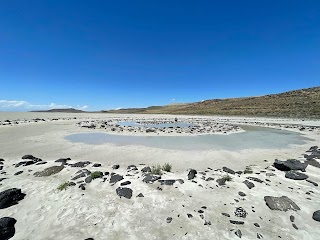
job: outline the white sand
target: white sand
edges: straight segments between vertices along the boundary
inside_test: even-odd
[[[209,167],[214,169],[226,166],[236,170],[243,170],[248,165],[258,165],[252,169],[257,172],[272,164],[275,158],[281,159],[298,158],[312,145],[320,145],[320,132],[305,132],[306,136],[316,141],[283,149],[255,149],[239,151],[189,151],[158,149],[141,146],[116,146],[111,144],[95,145],[68,142],[63,137],[69,134],[88,131],[75,126],[79,119],[49,122],[24,124],[13,126],[0,126],[0,158],[4,158],[6,175],[0,176],[9,178],[1,182],[0,191],[14,187],[22,189],[27,195],[19,204],[0,211],[2,216],[10,216],[17,219],[15,236],[11,239],[83,239],[91,237],[96,239],[239,239],[231,229],[240,229],[243,235],[241,239],[255,239],[258,232],[266,239],[277,239],[279,234],[284,239],[317,239],[320,233],[319,224],[311,218],[313,212],[320,209],[319,190],[311,184],[304,181],[295,181],[284,178],[284,172],[276,171],[276,177],[266,177],[265,173],[235,176],[233,181],[227,183],[227,187],[216,187],[216,181],[205,182],[198,173],[195,183],[187,180],[187,168],[193,168],[203,172]],[[161,186],[163,191],[156,190],[160,183],[149,184],[143,183],[141,174],[125,178],[133,183],[127,186],[133,189],[132,199],[119,198],[114,191],[120,185],[111,186],[108,182],[102,183],[100,179],[92,181],[84,192],[77,187],[72,187],[59,193],[56,189],[59,184],[70,179],[80,169],[67,167],[57,174],[49,177],[35,178],[32,173],[57,164],[52,161],[62,157],[70,157],[74,162],[84,160],[102,163],[103,167],[96,170],[115,172],[125,176],[127,166],[134,163],[141,170],[140,162],[148,165],[169,163],[173,164],[173,173],[166,174],[162,179],[185,179],[185,184],[176,183],[172,186]],[[5,113],[0,113],[0,120],[28,118],[51,118],[60,117],[103,118],[111,115],[99,114]],[[299,205],[302,210],[297,212],[291,211],[286,212],[272,211],[266,206],[263,199],[265,195],[276,196],[286,195]],[[31,166],[15,168],[12,164],[21,161],[21,157],[26,154],[31,154],[49,162],[45,165]],[[320,126],[320,121],[305,121],[297,120],[251,118],[247,121],[274,122]],[[256,187],[250,190],[242,183],[247,175],[271,180],[270,186],[254,182]],[[233,212],[239,205],[249,213],[244,225],[231,225],[228,220],[244,220],[234,216]],[[320,169],[308,165],[307,172],[311,180],[320,183]],[[299,231],[292,228],[289,215],[294,215]],[[233,199],[243,199],[236,192],[244,191],[249,196],[237,203]],[[216,178],[226,173],[210,171],[207,175]],[[203,220],[197,212],[202,206],[206,206]],[[227,120],[233,122],[239,122],[247,119],[234,117]],[[111,164],[120,164],[120,170],[111,170]],[[25,171],[20,176],[13,176],[19,169]],[[223,217],[220,212],[230,213],[231,218]],[[173,217],[172,223],[166,224],[166,217]],[[135,198],[140,192],[144,194],[145,198]],[[210,226],[203,225],[205,220],[212,222]],[[253,226],[254,222],[260,223],[260,228]],[[315,192],[310,195],[305,195],[308,190]],[[187,218],[187,213],[191,213],[194,218]],[[256,212],[250,211],[253,205]],[[305,200],[308,196],[312,200]],[[93,170],[92,166],[86,169]],[[28,169],[33,170],[29,174]]]

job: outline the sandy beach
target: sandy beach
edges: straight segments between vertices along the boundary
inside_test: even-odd
[[[306,162],[304,155],[311,146],[320,145],[320,121],[313,120],[228,117],[215,117],[152,115],[73,114],[62,113],[0,113],[0,122],[12,121],[12,125],[0,125],[0,158],[4,159],[2,167],[0,192],[13,188],[21,189],[26,196],[16,204],[0,210],[2,217],[10,217],[16,219],[14,239],[188,239],[317,239],[319,223],[312,218],[312,214],[319,209],[320,203],[318,186],[304,180],[295,180],[285,177],[286,172],[281,171],[273,166],[275,159],[283,160],[296,159],[302,162]],[[110,118],[124,118],[124,117],[149,119],[154,118],[207,118],[225,124],[261,126],[283,129],[296,132],[309,139],[302,144],[276,149],[245,149],[237,151],[219,150],[186,150],[154,148],[141,145],[117,145],[110,143],[95,145],[70,142],[64,137],[76,133],[101,132],[101,129],[92,129],[82,128],[77,125],[80,121],[98,121]],[[277,197],[286,196],[300,208],[286,211],[270,209],[265,200],[266,196]],[[151,174],[141,171],[145,166],[172,164],[171,172],[163,172],[160,180],[176,180],[172,182],[163,182],[156,180],[146,183],[145,178]],[[309,164],[305,173],[310,181],[316,183],[320,182],[319,168]],[[49,176],[36,177],[35,173],[62,164],[63,168]],[[66,190],[58,191],[58,186],[67,182],[76,184],[68,186]],[[86,180],[93,172],[102,172],[101,176],[90,180]],[[29,165],[17,164],[22,161],[33,161],[40,159]],[[115,175],[124,178],[114,183],[112,179]],[[192,178],[188,177],[192,168],[197,172]],[[253,182],[254,186],[250,190],[245,181]],[[71,158],[65,162],[55,161],[62,158]],[[33,155],[27,160],[21,158],[26,155]],[[21,120],[20,124],[13,124],[14,120]],[[129,188],[132,192],[125,190],[121,192],[125,188]],[[149,133],[140,133],[143,137]],[[144,197],[136,197],[141,193]],[[31,119],[45,119],[35,121]],[[313,161],[318,161],[316,156]],[[80,166],[74,165],[81,162]]]

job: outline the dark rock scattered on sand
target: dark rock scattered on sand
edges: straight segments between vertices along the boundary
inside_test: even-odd
[[[285,161],[281,161],[276,159],[273,165],[275,165],[273,166],[279,170],[284,171],[296,170],[300,170],[304,172],[308,164],[303,162],[298,161],[300,160],[290,159]]]
[[[245,223],[243,221],[229,220],[231,224],[239,225],[243,225]]]
[[[246,196],[247,195],[243,192],[239,191],[238,194],[242,197]]]
[[[82,162],[78,162],[73,164],[69,164],[70,167],[80,167],[80,168],[88,166],[88,165],[92,163],[88,161],[80,161]]]
[[[226,179],[224,178],[220,178],[215,181],[218,183],[219,186],[227,185],[224,183],[226,183]]]
[[[16,220],[14,218],[8,217],[3,217],[1,218],[0,219],[0,239],[3,240],[7,240],[11,238],[15,235],[15,229],[14,224],[15,226]]]
[[[251,189],[256,186],[251,182],[247,180],[246,179],[243,183],[250,189]]]
[[[318,183],[312,181],[308,179],[306,179],[306,181],[314,185],[314,186],[318,186]]]
[[[36,165],[40,165],[47,164],[47,162],[46,161],[42,161],[37,163],[36,164]]]
[[[76,180],[80,178],[88,176],[83,172],[82,172],[80,173],[71,179],[72,180]]]
[[[260,179],[255,177],[247,177],[248,180],[251,180],[259,183],[263,183],[264,182]]]
[[[318,210],[314,212],[312,217],[313,219],[314,220],[320,222],[320,210]]]
[[[230,214],[226,213],[221,213],[223,216],[230,217]]]
[[[130,181],[126,181],[119,184],[122,186],[129,185],[132,183]]]
[[[308,161],[307,160],[307,164],[315,167],[320,168],[320,164],[317,160],[313,159],[312,159]]]
[[[135,197],[143,197],[145,196],[141,193],[140,193]]]
[[[295,211],[300,210],[296,203],[295,203],[290,199],[286,196],[276,197],[269,196],[265,196],[264,199],[266,203],[266,204],[271,210],[275,210],[284,211],[293,210]]]
[[[83,183],[79,185],[79,187],[81,190],[85,190],[86,189],[85,186],[86,184]]]
[[[295,218],[293,215],[290,215],[290,221],[293,222],[294,222]]]
[[[242,237],[242,233],[240,229],[238,229],[235,231],[235,235],[239,237],[240,239]]]
[[[113,164],[112,169],[116,169],[114,170],[119,169],[120,165],[114,165]]]
[[[38,159],[40,160],[36,159],[33,159],[35,160],[23,161],[19,162],[14,166],[17,167],[24,166],[28,166],[39,162],[43,160]]]
[[[225,167],[222,168],[223,171],[231,174],[235,174],[235,171],[229,168]]]
[[[62,166],[55,166],[49,167],[45,169],[44,170],[39,172],[35,172],[34,175],[36,177],[45,177],[56,174],[57,173],[61,171],[64,167],[65,166],[60,165]]]
[[[61,158],[55,161],[56,162],[61,162],[61,165],[65,165],[68,163],[66,162],[72,159],[69,158]]]
[[[172,217],[167,217],[166,221],[167,223],[171,223],[172,221]]]
[[[306,174],[293,170],[286,172],[285,177],[293,180],[304,180],[308,178],[308,174],[307,176]]]
[[[32,155],[25,155],[21,158],[24,159],[29,159],[32,160],[36,158]]]
[[[297,228],[296,224],[292,223],[293,229],[294,227],[297,231],[298,230],[298,226]]]
[[[15,173],[13,174],[15,175],[19,175],[23,173],[23,171],[19,171]]]
[[[0,178],[0,182],[1,182],[6,179],[8,178]]]
[[[90,183],[92,181],[92,177],[91,176],[87,176],[85,179],[85,183]]]
[[[8,208],[9,207],[16,204],[21,200],[23,200],[26,195],[27,194],[22,193],[21,190],[21,189],[14,188],[10,188],[12,189],[8,189],[2,192],[0,192],[0,209]]]
[[[151,172],[151,168],[148,166],[145,167],[140,170],[143,172]]]
[[[147,174],[143,180],[143,182],[150,183],[152,183],[162,178],[160,177],[162,176],[157,175]]]
[[[99,167],[103,166],[99,163],[96,163],[91,166],[95,167]]]
[[[257,239],[262,239],[264,237],[259,233],[257,233]]]
[[[172,185],[177,181],[175,180],[159,180],[157,181],[161,183],[161,185]]]
[[[118,187],[116,190],[117,195],[121,197],[119,198],[124,197],[128,199],[131,199],[132,195],[132,189],[128,188],[124,188]]]
[[[237,207],[234,213],[235,215],[235,216],[239,217],[246,218],[246,216],[249,214],[245,211],[246,210],[241,207]]]
[[[260,226],[258,223],[254,223],[255,228],[256,227],[260,227]]]
[[[195,169],[191,169],[188,174],[188,180],[192,180],[193,179],[196,177],[197,171]]]
[[[115,183],[124,179],[122,175],[116,174],[115,174],[111,176],[109,183]]]

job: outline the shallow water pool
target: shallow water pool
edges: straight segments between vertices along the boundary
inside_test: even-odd
[[[82,133],[72,134],[65,137],[66,140],[77,143],[81,143],[97,145],[108,143],[122,146],[127,145],[140,145],[157,148],[183,150],[237,150],[261,148],[262,149],[273,149],[288,148],[292,144],[303,144],[311,139],[306,138],[302,134],[290,131],[261,127],[252,127],[245,126],[241,128],[246,129],[246,132],[236,133],[228,135],[212,135],[190,136],[134,136],[114,135],[100,132],[90,133]]]

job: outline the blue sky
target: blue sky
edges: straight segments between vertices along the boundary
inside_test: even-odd
[[[139,107],[169,104],[175,102],[190,102],[208,99],[260,95],[316,86],[320,86],[320,1],[283,0],[209,1],[170,0],[154,1],[112,1],[38,0],[11,0],[0,2],[0,111],[16,111],[57,107],[74,107],[89,110],[114,109],[120,107]]]

